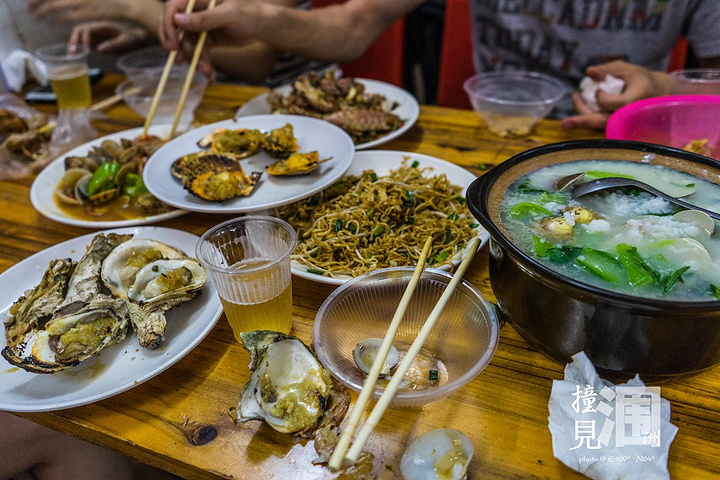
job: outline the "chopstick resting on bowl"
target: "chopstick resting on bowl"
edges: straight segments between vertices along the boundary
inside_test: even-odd
[[[329,469],[338,470],[341,466],[343,458],[349,447],[353,435],[365,408],[372,394],[374,387],[382,369],[400,323],[404,316],[412,296],[422,274],[432,246],[432,237],[428,237],[418,260],[416,267],[393,317],[369,373],[365,381],[357,402],[328,463]]]
[[[147,136],[162,95],[164,90],[177,54],[177,50],[172,50],[169,54],[163,71],[161,76],[147,116],[143,127],[142,138]],[[186,15],[192,13],[196,0],[189,0],[185,10]],[[178,47],[179,49],[185,32],[181,30],[178,35]]]
[[[468,252],[442,294],[419,333],[393,375],[391,380],[379,399],[365,423],[345,458],[354,464],[359,457],[369,437],[381,418],[397,391],[399,386],[412,363],[422,347],[457,286],[461,281],[477,250],[480,240],[476,237],[470,245]]]
[[[196,44],[195,48],[186,77],[176,110],[171,130],[169,135],[169,139],[172,139],[175,135],[178,124],[183,111],[188,93],[192,85],[192,82],[207,35],[207,31],[202,31]],[[209,10],[214,8],[217,0],[210,0],[207,9]]]

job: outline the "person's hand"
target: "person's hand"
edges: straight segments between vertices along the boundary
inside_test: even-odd
[[[89,22],[78,25],[73,29],[69,43],[72,45],[83,44],[90,48],[94,48],[101,53],[120,53],[143,46],[149,41],[150,35],[144,28],[123,22],[103,21],[96,21],[94,22]]]
[[[54,23],[66,24],[94,20],[127,18],[127,13],[132,6],[127,0],[27,0],[28,9],[34,13],[35,18],[39,20],[46,19],[50,19]]]
[[[243,0],[218,0],[215,8],[207,10],[209,0],[197,0],[195,5],[194,12],[190,14],[184,13],[189,0],[170,0],[166,3],[164,14],[161,20],[158,35],[162,45],[167,51],[178,50],[176,62],[181,63],[186,59],[192,57],[197,39],[197,34],[204,31],[208,32],[205,44],[198,66],[199,71],[211,78],[215,75],[210,61],[209,48],[214,45],[231,45],[236,46],[244,44],[252,40],[260,27],[263,13],[263,4],[256,2],[250,2]],[[183,36],[182,42],[179,42],[179,30],[186,32]]]
[[[621,79],[625,82],[625,87],[622,93],[616,95],[598,90],[596,98],[602,112],[594,112],[585,104],[579,94],[573,94],[572,101],[578,115],[565,118],[561,124],[563,128],[576,128],[581,127],[597,129],[604,129],[610,114],[623,106],[638,100],[657,96],[670,95],[674,81],[664,72],[654,72],[640,66],[622,61],[615,61],[587,68],[586,75],[598,82],[603,81],[607,75],[612,75]]]

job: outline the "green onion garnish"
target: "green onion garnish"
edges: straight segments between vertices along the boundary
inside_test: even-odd
[[[478,223],[474,223],[470,225],[470,228],[473,229],[480,227]]]
[[[377,236],[383,233],[384,231],[384,226],[379,224],[374,227],[371,233],[372,233],[373,236]]]
[[[415,217],[411,216],[407,217],[405,224],[411,225],[415,224]]]
[[[405,201],[405,204],[408,206],[412,206],[416,203],[415,202],[413,191],[408,191],[407,193],[407,197]]]
[[[342,230],[343,226],[343,222],[342,219],[338,219],[336,220],[335,229],[335,233],[341,232],[339,231]]]
[[[452,212],[452,213],[448,215],[448,219],[453,221],[459,219],[459,214],[458,216],[457,212]]]
[[[450,228],[447,228],[445,232],[445,238],[444,243],[449,243],[451,239],[451,233],[452,233]]]
[[[430,370],[429,373],[429,380],[432,381],[436,381],[439,379],[439,375],[437,370]]]
[[[375,172],[371,172],[370,177],[373,182],[377,181],[377,176]]]
[[[466,199],[464,197],[460,196],[458,196],[457,198],[456,196],[456,201],[460,204],[462,205],[466,203]]]
[[[448,250],[442,250],[436,257],[436,263],[439,263],[445,261],[448,257],[450,253]]]
[[[322,274],[325,273],[319,270],[308,268],[307,271],[309,273],[320,275],[324,275]]]
[[[415,160],[417,161],[413,161],[412,165],[411,163],[411,168],[417,168],[419,165],[419,161]]]
[[[347,228],[352,234],[356,233],[356,228],[355,224],[351,223],[348,223]]]

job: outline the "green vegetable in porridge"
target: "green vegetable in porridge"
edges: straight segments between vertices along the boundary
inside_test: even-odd
[[[672,300],[699,301],[720,300],[720,241],[715,234],[715,221],[700,211],[680,209],[661,198],[639,189],[621,189],[599,192],[572,200],[569,187],[559,191],[555,186],[557,181],[578,173],[584,173],[577,183],[613,176],[639,179],[671,195],[703,208],[720,212],[720,186],[689,174],[649,163],[592,160],[563,163],[545,167],[521,177],[507,191],[501,207],[503,228],[519,248],[559,273],[584,282],[618,292],[639,296]]]

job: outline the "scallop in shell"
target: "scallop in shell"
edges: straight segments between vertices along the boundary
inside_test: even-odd
[[[417,438],[407,449],[401,460],[401,470],[403,477],[407,480],[461,480],[466,478],[468,465],[473,455],[474,451],[471,441],[461,432],[455,429],[443,428],[430,431]]]
[[[237,421],[242,422],[253,420],[264,420],[274,429],[282,433],[300,433],[313,429],[318,423],[328,405],[328,399],[332,390],[332,382],[328,373],[320,364],[309,348],[298,338],[278,332],[264,331],[245,332],[240,334],[243,345],[250,353],[250,379],[243,389],[241,395],[241,400],[237,408]]]
[[[149,263],[162,259],[177,259],[187,257],[182,251],[157,241],[144,238],[137,238],[127,241],[114,248],[104,260],[101,273],[102,281],[115,296],[125,298],[132,285],[139,270]]]

